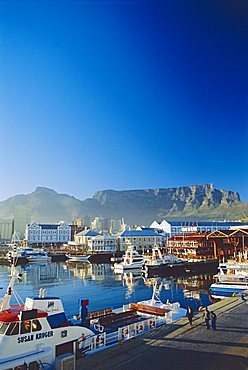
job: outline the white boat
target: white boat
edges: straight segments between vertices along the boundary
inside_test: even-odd
[[[219,273],[214,276],[214,283],[210,287],[210,292],[213,297],[218,298],[224,298],[231,295],[244,292],[244,291],[248,290],[248,271],[247,264],[241,263],[228,263],[226,264],[221,264],[218,269],[219,269]]]
[[[11,270],[12,270],[10,282],[5,295],[0,302],[0,346],[1,350],[0,365],[0,370],[9,369],[26,368],[38,369],[42,368],[46,369],[55,368],[56,357],[70,353],[73,356],[78,357],[80,351],[85,345],[86,340],[94,335],[92,331],[82,325],[73,325],[66,317],[61,299],[57,297],[47,297],[44,289],[41,289],[38,297],[31,298],[27,297],[24,304],[11,305],[10,302],[12,295],[17,296],[13,289],[15,280],[20,277],[12,264]]]
[[[88,261],[90,256],[91,255],[79,254],[66,254],[66,258],[67,257],[70,263],[70,261],[73,262],[90,262]]]
[[[7,253],[7,257],[16,260],[19,258],[24,258],[28,260],[28,262],[51,262],[51,258],[52,259],[46,252],[33,249],[34,248],[14,247]]]
[[[186,317],[186,309],[180,307],[180,303],[176,302],[172,303],[168,301],[165,303],[162,302],[160,296],[161,291],[165,284],[162,283],[158,285],[157,282],[153,286],[153,294],[151,299],[137,302],[136,307],[138,311],[136,311],[142,315],[153,316],[161,316],[165,318],[167,323],[174,321],[182,317]],[[135,308],[135,304],[131,307]]]
[[[154,266],[158,266],[162,265],[166,263],[162,255],[160,248],[156,246],[155,246],[151,248],[153,249],[152,250],[151,254],[144,254],[145,260],[145,264],[148,265]]]
[[[153,253],[144,255],[145,259],[145,265],[148,266],[162,266],[170,264],[182,263],[182,261],[175,256],[168,254],[164,256],[163,257],[160,248],[156,246],[155,246],[153,247],[152,248],[152,252]]]
[[[141,269],[145,262],[145,260],[144,256],[140,255],[136,249],[133,246],[129,245],[123,257],[123,258],[122,262],[114,264],[114,271],[117,272],[121,272],[125,270],[136,269]]]

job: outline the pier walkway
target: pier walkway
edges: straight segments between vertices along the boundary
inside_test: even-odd
[[[208,310],[213,311],[217,314],[217,331],[207,330],[201,313],[196,314],[194,318],[192,328],[189,324],[187,318],[182,318],[172,325],[164,326],[120,344],[94,354],[85,356],[77,362],[77,370],[110,370],[114,369],[125,370],[168,370],[244,370],[248,369],[248,303],[236,297],[226,299],[210,306]]]

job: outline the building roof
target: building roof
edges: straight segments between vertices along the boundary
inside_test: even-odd
[[[214,221],[210,222],[200,221],[168,221],[168,223],[172,226],[177,227],[175,226],[188,227],[196,226],[205,227],[210,227],[217,226],[215,227],[222,226],[238,226],[247,225],[248,223],[242,222],[237,222],[227,221],[229,222],[223,221]]]
[[[92,230],[86,230],[82,231],[76,234],[78,236],[96,236],[100,235],[99,233]]]
[[[144,237],[146,236],[155,237],[162,236],[160,237],[164,236],[156,232],[152,229],[145,228],[147,229],[137,230],[128,230],[124,231],[121,235],[121,237]]]

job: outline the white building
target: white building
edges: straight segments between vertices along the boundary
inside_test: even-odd
[[[168,238],[178,234],[189,233],[194,232],[192,233],[212,232],[218,230],[227,230],[231,229],[235,227],[241,228],[248,224],[243,222],[234,222],[218,221],[214,222],[194,221],[169,221],[163,220],[160,224],[155,220],[149,227],[156,230],[160,230],[167,234]]]
[[[100,235],[98,235],[93,237],[88,240],[88,251],[91,252],[101,252],[114,253],[117,249],[117,241],[114,236]]]
[[[91,229],[96,231],[97,232],[109,232],[110,228],[110,220],[107,218],[99,216],[96,216],[92,222],[91,223]]]
[[[111,219],[110,222],[110,233],[113,234],[118,234],[116,233],[121,232],[125,231],[126,224],[125,226],[124,222],[124,219]]]
[[[3,241],[10,241],[12,237],[13,233],[13,219],[0,219],[0,240]]]
[[[56,224],[39,224],[34,222],[26,226],[25,238],[28,244],[42,245],[47,244],[59,244],[68,243],[71,239],[71,227],[63,222]]]
[[[97,237],[95,236],[101,235],[95,231],[89,229],[80,232],[74,235],[74,239],[76,244],[81,245],[86,249],[88,248],[88,244],[92,237]]]

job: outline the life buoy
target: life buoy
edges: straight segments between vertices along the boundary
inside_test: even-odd
[[[100,347],[104,345],[104,336],[102,335],[97,335],[96,340],[96,348]]]
[[[150,329],[154,328],[156,325],[156,323],[154,319],[150,319],[149,321],[149,325]]]
[[[121,334],[121,338],[124,339],[128,337],[129,331],[128,327],[123,327],[125,328],[122,328]]]
[[[143,332],[144,328],[143,324],[141,323],[137,323],[136,326],[136,333],[138,334]]]

